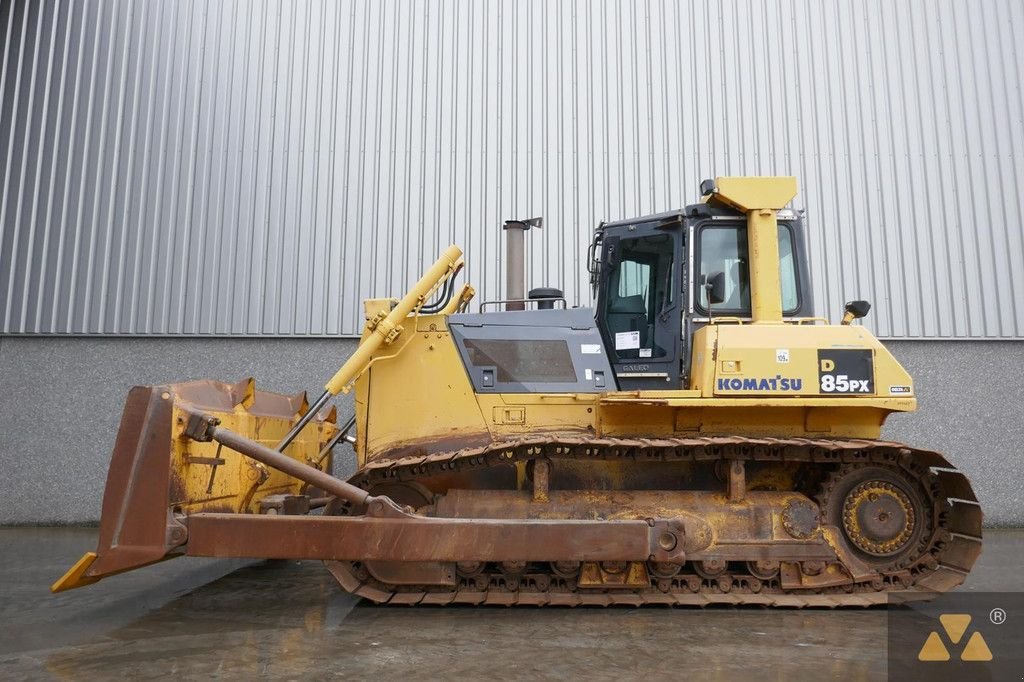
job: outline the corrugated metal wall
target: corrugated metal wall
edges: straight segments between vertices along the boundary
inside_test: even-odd
[[[562,285],[573,303],[589,302],[583,260],[596,222],[680,207],[696,198],[699,179],[716,174],[795,174],[802,183],[796,207],[807,208],[819,312],[836,315],[844,299],[866,297],[875,304],[868,323],[888,337],[1019,338],[1024,334],[1024,97],[1022,93],[1024,4],[1011,0],[972,3],[948,0],[650,2],[298,2],[237,0],[181,2],[2,2],[0,270],[0,309],[4,333],[229,334],[319,335],[358,332],[361,297],[398,294],[448,242],[459,242],[468,252],[468,275],[486,299],[500,295],[502,220],[544,215],[546,228],[529,234],[529,286]]]

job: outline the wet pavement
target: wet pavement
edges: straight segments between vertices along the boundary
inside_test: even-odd
[[[710,608],[702,610],[657,608],[562,609],[374,606],[341,592],[320,562],[235,562],[189,559],[170,561],[59,595],[50,595],[48,585],[95,542],[96,529],[0,529],[0,679],[250,679],[256,676],[298,680],[333,679],[593,679],[661,679],[688,674],[697,679],[880,679],[886,672],[886,610],[773,610],[762,608]],[[1024,547],[1024,530],[987,530],[985,549],[963,591],[1024,591],[1024,576],[1018,568]]]

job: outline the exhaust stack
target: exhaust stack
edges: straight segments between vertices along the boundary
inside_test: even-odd
[[[543,224],[542,216],[524,220],[507,220],[504,224],[503,229],[506,233],[506,254],[507,268],[506,275],[505,310],[510,311],[520,311],[525,310],[526,289],[525,282],[525,234],[531,227],[542,228]]]

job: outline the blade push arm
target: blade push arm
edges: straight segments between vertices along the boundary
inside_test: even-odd
[[[451,561],[552,560],[681,561],[685,556],[686,530],[681,519],[598,521],[577,520],[440,518],[418,515],[385,496],[371,496],[368,492],[222,427],[215,417],[200,414],[191,416],[184,435],[201,442],[213,440],[349,502],[366,512],[359,516],[292,517],[202,513],[190,516],[187,554],[194,556],[351,560]]]

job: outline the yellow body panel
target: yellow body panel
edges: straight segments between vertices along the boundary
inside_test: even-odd
[[[228,448],[219,448],[216,442],[200,442],[187,438],[183,434],[192,406],[183,408],[176,404],[173,413],[173,427],[170,465],[174,481],[170,504],[185,513],[214,512],[254,513],[259,511],[259,503],[265,496],[277,494],[298,495],[304,486],[302,482],[273,468],[265,466]],[[208,413],[220,419],[223,426],[237,433],[242,433],[272,449],[289,430],[292,421],[278,416],[252,414],[241,403],[231,412],[206,409]],[[338,428],[332,422],[314,422],[285,450],[285,454],[305,463],[316,463],[330,469],[329,455],[319,462],[320,445],[328,441]]]
[[[756,209],[781,210],[796,196],[798,188],[796,178],[791,176],[774,177],[762,176],[733,176],[715,178],[716,191],[713,196],[719,201],[745,213]]]
[[[600,405],[599,434],[611,436],[643,436],[734,435],[771,437],[820,436],[863,438],[877,438],[886,415],[894,409],[853,397],[840,407],[827,398],[822,406],[817,399],[792,399],[788,403],[768,402],[751,399],[724,399],[706,398],[683,404],[642,400],[632,403],[608,401]]]
[[[373,359],[369,370],[356,383],[359,462],[451,450],[543,432],[603,436],[658,436],[724,434],[756,436],[788,436],[877,438],[888,413],[916,410],[916,400],[911,395],[887,395],[889,385],[913,386],[909,375],[870,332],[861,326],[711,324],[694,335],[692,384],[689,389],[595,393],[475,394],[446,324],[446,315],[431,315],[406,325],[415,329]],[[869,349],[873,352],[876,394],[867,396],[840,396],[820,393],[817,378],[817,352],[819,348]],[[715,388],[717,379],[784,376],[801,379],[801,391],[756,391],[744,396],[719,394]],[[787,350],[788,363],[778,363],[778,350]]]
[[[734,324],[711,324],[694,333],[691,388],[706,397],[730,393],[720,387],[719,380],[778,378],[773,386],[757,389],[757,396],[772,395],[830,395],[821,391],[818,382],[818,349],[860,349],[872,351],[874,371],[874,396],[896,396],[902,399],[901,405],[908,405],[906,399],[913,395],[911,378],[885,347],[865,327],[850,325],[804,325],[786,324],[769,326]],[[781,378],[798,379],[802,385],[799,390],[783,389]],[[909,387],[910,392],[890,393],[892,386]],[[915,409],[911,401],[906,409]],[[839,397],[841,400],[860,399]]]
[[[394,343],[375,352],[368,370],[356,380],[357,457],[360,467],[383,452],[395,456],[414,454],[425,449],[432,451],[455,449],[484,442],[487,430],[471,384],[445,322],[446,315],[422,315],[404,325],[407,330]]]
[[[597,423],[595,405],[599,394],[482,394],[477,396],[483,414],[487,415],[488,429],[493,436],[502,439],[535,432],[539,429],[561,432],[593,432]]]

